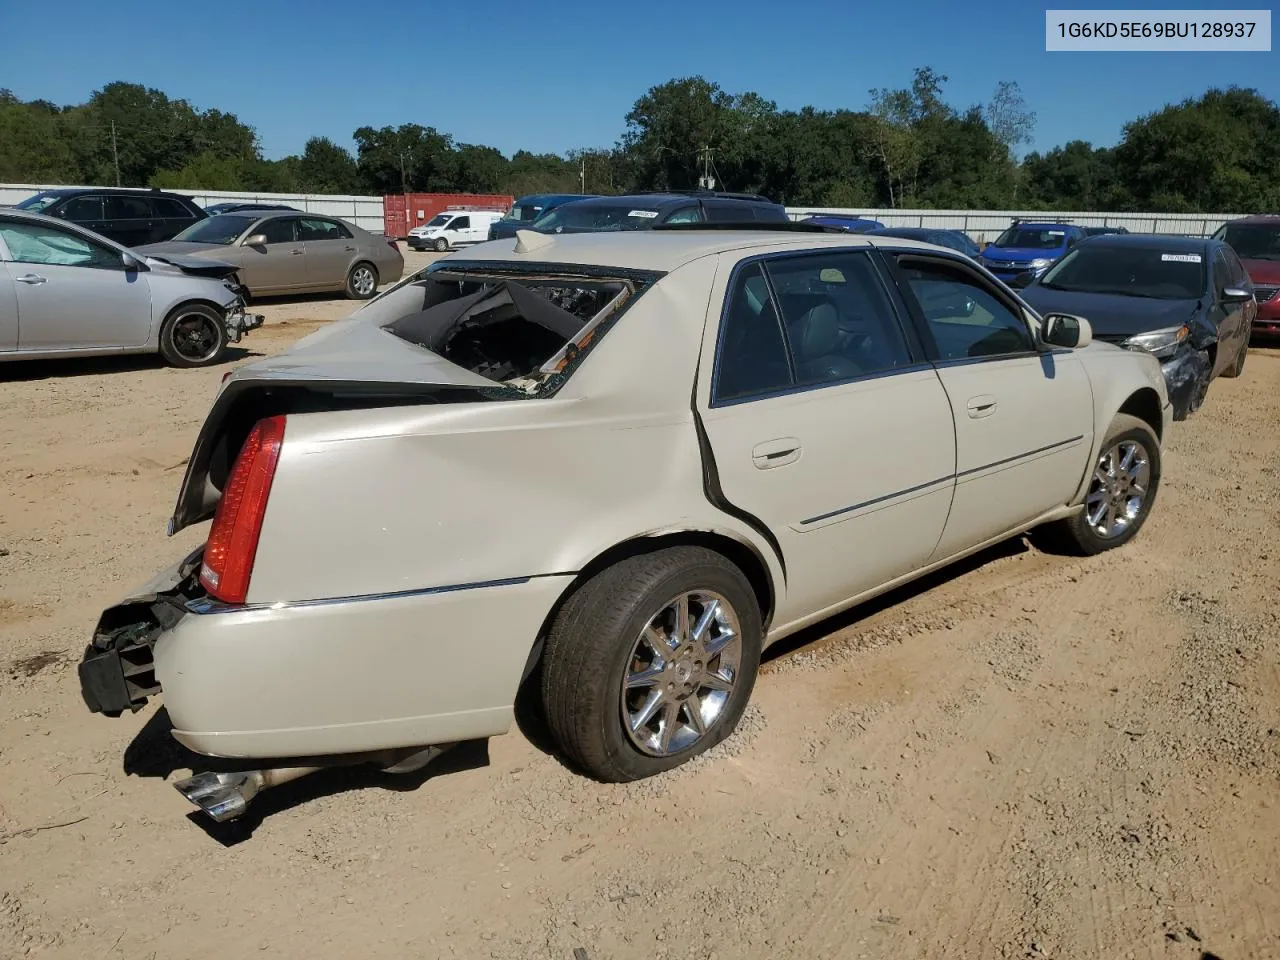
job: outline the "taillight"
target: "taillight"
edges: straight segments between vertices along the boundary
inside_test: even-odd
[[[252,429],[237,457],[225,485],[205,548],[199,580],[210,595],[223,602],[237,604],[245,602],[266,507],[284,437],[286,421],[285,416],[274,416],[259,421]]]

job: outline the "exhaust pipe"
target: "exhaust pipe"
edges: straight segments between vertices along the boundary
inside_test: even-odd
[[[217,822],[223,822],[243,815],[251,802],[261,791],[302,777],[321,769],[314,767],[273,768],[262,770],[238,772],[204,772],[175,783],[175,788],[185,797]]]
[[[421,769],[454,744],[443,744],[420,749],[385,751],[372,754],[358,754],[336,759],[332,762],[313,766],[283,767],[237,772],[203,772],[174,783],[175,789],[215,821],[224,822],[242,816],[254,798],[263,791],[295,780],[327,767],[352,765],[371,762],[379,763],[384,772],[396,774],[413,772]]]

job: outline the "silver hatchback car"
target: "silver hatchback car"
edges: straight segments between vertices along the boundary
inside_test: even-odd
[[[248,211],[220,214],[194,224],[169,241],[138,247],[137,252],[164,260],[174,256],[210,258],[235,265],[241,283],[254,296],[343,290],[350,299],[371,299],[380,284],[390,284],[402,278],[404,260],[394,240],[372,234],[342,219],[292,211]]]

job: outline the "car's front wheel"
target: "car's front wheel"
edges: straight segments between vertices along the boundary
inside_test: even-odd
[[[159,350],[164,359],[172,366],[186,368],[207,366],[218,362],[224,354],[228,341],[224,318],[218,310],[206,304],[194,303],[180,306],[170,313],[161,327],[159,338]]]
[[[442,253],[448,251],[449,247],[449,243],[447,239],[442,237],[436,239],[433,245],[436,252],[440,252]]]
[[[1135,537],[1148,517],[1156,496],[1161,474],[1160,445],[1153,428],[1140,418],[1118,413],[1107,432],[1091,475],[1083,510],[1076,515],[1047,528],[1047,532],[1073,552],[1092,555],[1123,545]]]
[[[716,552],[700,547],[677,547],[626,559],[590,579],[568,599],[553,622],[543,659],[542,694],[548,725],[564,754],[586,772],[604,781],[632,781],[673,768],[720,742],[736,728],[749,699],[758,668],[762,641],[761,615],[755,593],[738,567]]]

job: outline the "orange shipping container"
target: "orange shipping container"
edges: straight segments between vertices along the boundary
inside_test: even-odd
[[[410,193],[384,196],[384,232],[386,236],[403,239],[408,236],[409,230],[426,223],[439,213],[452,209],[466,208],[507,213],[514,203],[515,197],[507,195],[438,193]]]

